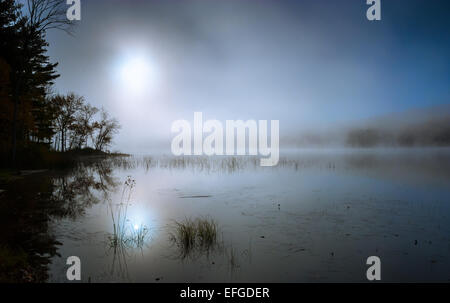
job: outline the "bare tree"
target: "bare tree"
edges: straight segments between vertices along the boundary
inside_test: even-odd
[[[103,150],[112,143],[113,136],[116,134],[121,127],[118,121],[114,118],[110,118],[107,112],[102,108],[100,121],[94,122],[94,126],[96,130],[96,134],[93,138],[94,145],[96,150]]]
[[[67,8],[66,1],[62,0],[27,0],[28,23],[38,32],[42,33],[48,30],[53,29],[57,29],[62,30],[71,35],[73,34],[73,27],[74,23],[67,18],[66,14]]]
[[[66,96],[61,95],[57,95],[52,98],[52,102],[53,102],[57,109],[55,122],[57,131],[60,132],[61,146],[61,150],[63,153],[66,149],[67,132],[71,129],[73,125],[76,120],[75,115],[79,110],[82,106],[84,102],[84,98],[76,95],[73,93],[71,93]]]
[[[79,109],[76,115],[74,124],[72,130],[72,138],[71,147],[75,145],[78,148],[82,148],[83,146],[87,147],[87,142],[89,137],[92,137],[94,130],[94,123],[92,122],[93,118],[99,110],[95,107],[88,104],[82,104]]]

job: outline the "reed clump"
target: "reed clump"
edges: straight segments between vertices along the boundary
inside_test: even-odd
[[[174,221],[173,230],[170,235],[172,242],[178,246],[180,253],[180,257],[183,259],[189,256],[193,256],[197,253],[208,253],[217,247],[218,241],[218,225],[216,221],[210,218],[200,218],[194,219],[186,218],[182,221]]]

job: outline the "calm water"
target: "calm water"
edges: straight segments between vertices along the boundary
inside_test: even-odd
[[[373,255],[381,257],[382,281],[450,281],[450,151],[443,150],[341,150],[327,151],[313,150],[284,153],[277,168],[260,167],[257,158],[159,157],[141,156],[88,161],[70,172],[50,175],[52,198],[63,206],[63,210],[50,217],[47,232],[57,242],[55,254],[49,257],[48,280],[52,282],[66,282],[67,256],[78,256],[82,261],[82,281],[101,282],[301,282],[318,281],[331,282],[366,281],[366,258]],[[206,218],[217,222],[217,243],[205,249],[193,249],[187,253],[172,238],[177,222],[187,219]],[[111,213],[116,216],[121,204],[129,204],[126,214],[124,237],[131,237],[145,228],[146,232],[141,242],[115,246],[110,243],[114,230]],[[124,186],[127,179],[133,181],[134,187]]]

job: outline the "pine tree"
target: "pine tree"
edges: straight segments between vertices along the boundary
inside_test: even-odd
[[[47,96],[47,90],[58,76],[55,70],[57,64],[51,63],[46,51],[48,44],[45,39],[45,31],[42,27],[42,23],[37,22],[32,16],[22,16],[21,7],[11,0],[1,0],[0,5],[0,39],[1,43],[0,66],[4,66],[0,79],[2,80],[0,90],[2,105],[5,114],[1,115],[1,124],[6,126],[2,134],[2,141],[7,141],[4,148],[11,151],[13,166],[15,162],[17,148],[27,148],[33,141],[42,142],[49,142],[53,135],[52,124],[52,108]],[[9,131],[10,135],[5,134]]]

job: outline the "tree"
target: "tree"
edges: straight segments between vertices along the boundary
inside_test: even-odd
[[[108,114],[102,109],[99,121],[93,122],[98,109],[84,102],[84,98],[71,93],[65,96],[51,94],[50,89],[55,79],[60,76],[56,73],[56,63],[51,63],[49,58],[46,54],[48,44],[45,38],[47,31],[51,29],[57,29],[72,33],[72,23],[66,17],[66,2],[59,0],[24,0],[25,6],[13,0],[0,0],[0,132],[1,154],[3,159],[7,160],[12,159],[12,165],[16,166],[16,150],[23,151],[22,155],[33,153],[35,145],[39,145],[36,150],[40,151],[43,145],[50,150],[53,140],[60,142],[59,150],[63,152],[67,150],[67,142],[69,149],[87,147],[90,138],[96,149],[103,150],[111,143],[113,136],[120,127],[117,120],[109,118]]]
[[[103,150],[111,144],[114,134],[116,134],[120,128],[118,121],[114,118],[110,118],[108,113],[102,108],[99,121],[95,121],[94,119],[99,110],[95,107],[85,102],[84,98],[73,93],[70,93],[66,96],[58,94],[51,98],[52,108],[54,108],[54,127],[60,141],[60,150],[63,152],[76,148],[80,149],[88,146],[88,140],[90,137],[96,150]],[[66,143],[69,142],[68,149]]]
[[[94,122],[94,128],[96,132],[93,138],[94,146],[96,150],[103,150],[111,144],[113,137],[118,131],[121,127],[118,121],[114,118],[110,118],[107,112],[102,108],[100,114],[101,116],[100,121]]]
[[[66,14],[67,8],[66,1],[56,0],[27,0],[27,8],[29,19],[29,24],[39,32],[44,32],[51,29],[57,29],[62,30],[70,34],[73,34],[73,22],[67,19]]]
[[[32,110],[32,114],[34,118],[33,125],[31,132],[31,137],[33,141],[39,144],[45,144],[49,147],[55,134],[54,123],[55,118],[57,110],[49,97],[45,96],[42,96],[33,100]]]
[[[45,55],[48,44],[45,39],[46,31],[50,29],[58,29],[70,31],[72,23],[65,17],[65,2],[57,0],[26,0],[26,11],[28,15],[22,15],[22,5],[17,4],[15,0],[1,0],[0,5],[0,60],[8,68],[9,74],[8,81],[1,83],[0,91],[7,91],[7,98],[3,99],[5,109],[11,112],[9,117],[2,117],[2,124],[10,124],[10,147],[13,165],[15,165],[16,153],[18,144],[23,147],[35,137],[38,141],[51,138],[47,123],[43,123],[43,117],[38,109],[44,108],[46,101],[46,90],[53,84],[53,80],[58,77],[55,70],[56,64],[50,63],[49,57]],[[48,128],[41,132],[40,127]],[[41,138],[45,133],[46,138]]]
[[[2,133],[1,139],[2,153],[11,152],[13,143],[12,137],[13,129],[13,117],[18,114],[14,112],[16,110],[12,98],[11,99],[15,86],[12,78],[14,70],[14,61],[18,51],[19,44],[20,12],[20,6],[16,4],[14,0],[7,0],[3,1],[0,1],[0,65],[1,69],[0,94],[1,101],[0,106]]]
[[[76,115],[74,124],[71,129],[72,133],[71,147],[76,147],[78,148],[87,147],[88,138],[92,137],[94,130],[94,124],[93,119],[99,110],[95,107],[88,104],[82,104],[79,109]]]
[[[57,95],[52,98],[52,102],[56,109],[55,123],[56,129],[60,134],[61,146],[61,150],[63,153],[66,149],[67,132],[71,129],[73,129],[73,126],[76,120],[75,116],[76,114],[84,104],[84,98],[76,95],[73,93],[69,93],[67,96]]]

